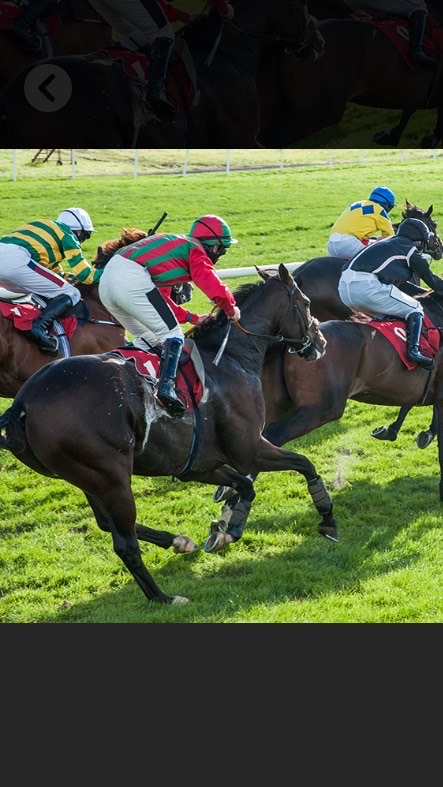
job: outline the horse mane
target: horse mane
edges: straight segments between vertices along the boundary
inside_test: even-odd
[[[224,327],[229,320],[220,308],[215,319],[209,320],[201,326],[196,326],[191,332],[193,339],[201,339],[210,336],[212,337],[219,329]],[[257,291],[259,287],[265,286],[264,280],[259,282],[247,283],[241,285],[233,291],[237,306],[241,309],[241,307],[249,297]]]
[[[114,255],[118,249],[125,247],[142,239],[148,236],[148,232],[135,228],[125,228],[123,227],[119,238],[105,241],[102,245],[98,246],[96,254],[91,263],[98,269],[104,268],[108,261]]]

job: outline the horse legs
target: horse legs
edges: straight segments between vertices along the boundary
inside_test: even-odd
[[[316,509],[323,519],[317,526],[318,532],[330,540],[337,541],[337,526],[332,512],[333,508],[332,501],[323,480],[317,473],[314,465],[303,455],[281,450],[277,445],[273,445],[266,440],[262,441],[274,449],[285,459],[291,463],[291,467],[285,468],[280,467],[272,469],[292,469],[304,476],[313,502]],[[233,472],[230,468],[224,467],[218,471],[219,485],[214,494],[213,499],[217,502],[225,501],[222,508],[220,520],[213,521],[214,531],[210,530],[210,535],[205,544],[205,551],[216,551],[211,540],[211,535],[216,535],[218,524],[222,529],[229,522],[226,532],[237,533],[236,541],[242,534],[246,523],[245,508],[249,515],[250,505],[240,496],[245,493],[234,490],[232,478],[229,474]],[[253,492],[251,503],[255,496],[253,489],[253,484],[260,472],[256,471],[243,478],[236,472],[236,482],[239,486],[241,477],[249,483]],[[236,531],[240,522],[240,527]]]
[[[378,132],[373,135],[373,141],[381,145],[397,146],[406,127],[415,110],[411,109],[407,110],[404,110],[401,116],[399,123],[391,129]]]
[[[378,427],[371,431],[371,436],[377,439],[382,440],[395,441],[407,415],[414,406],[404,406],[400,408],[399,414],[395,422],[387,426]],[[432,420],[428,429],[420,432],[416,439],[416,443],[419,448],[424,449],[428,447],[437,433],[438,414],[435,408],[433,408]]]
[[[168,596],[162,592],[143,563],[138,540],[137,526],[135,524],[133,531],[127,524],[128,518],[135,517],[135,504],[132,493],[125,495],[123,489],[114,487],[112,491],[100,499],[89,494],[85,494],[100,529],[112,534],[114,551],[121,559],[145,595],[149,600],[167,604],[187,604],[188,599],[178,596]],[[148,540],[166,548],[169,537],[174,540],[175,536],[143,527],[144,540]]]

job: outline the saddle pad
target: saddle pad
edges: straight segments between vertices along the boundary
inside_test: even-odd
[[[0,301],[0,313],[6,318],[12,320],[16,329],[23,331],[29,331],[34,320],[41,314],[41,310],[29,303],[13,303]],[[68,340],[70,340],[77,326],[77,319],[72,316],[68,316],[59,321],[63,327],[63,330]],[[53,335],[59,335],[57,332]]]
[[[411,70],[415,71],[422,67],[422,66],[411,58],[409,47],[409,26],[407,20],[403,19],[392,19],[380,20],[375,19],[369,20],[369,24],[373,25],[387,35],[396,47]],[[433,17],[429,13],[423,44],[424,52],[431,57],[438,59],[443,49],[443,29]]]
[[[407,346],[406,325],[404,320],[394,320],[384,321],[372,320],[364,324],[372,326],[381,332],[391,343],[397,351],[402,361],[409,370],[416,368],[417,364],[409,360],[406,354]],[[434,326],[426,315],[424,316],[423,327],[419,346],[421,352],[427,356],[434,358],[438,352],[440,346],[441,336],[440,331]]]
[[[166,78],[166,92],[173,100],[178,113],[188,111],[194,100],[195,94],[194,80],[189,73],[190,67],[186,63],[179,49],[175,46]],[[115,46],[97,53],[97,57],[104,56],[121,62],[125,74],[130,77],[136,79],[146,80],[149,72],[149,61],[146,55],[126,49]]]
[[[182,401],[186,402],[186,409],[192,411],[193,407],[199,404],[203,395],[203,385],[196,371],[190,352],[187,348],[183,348],[176,379],[176,391]],[[125,347],[111,351],[113,355],[118,355],[126,359],[134,362],[136,370],[139,374],[150,379],[152,382],[157,382],[159,378],[160,355],[153,352],[151,353],[137,348]]]

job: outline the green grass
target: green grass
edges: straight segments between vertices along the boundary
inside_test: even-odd
[[[188,596],[190,603],[182,608],[149,604],[113,550],[110,536],[100,532],[82,493],[61,481],[44,479],[4,452],[0,455],[1,508],[0,531],[0,622],[23,623],[150,623],[443,622],[443,584],[441,578],[443,551],[442,506],[438,494],[439,469],[436,443],[420,452],[414,437],[430,420],[431,408],[419,408],[409,416],[396,443],[381,443],[369,436],[372,428],[391,422],[396,410],[350,402],[342,419],[288,445],[312,459],[332,494],[339,531],[339,544],[328,542],[316,533],[318,518],[302,477],[289,473],[262,474],[256,482],[257,495],[243,539],[222,554],[180,556],[142,543],[141,548],[147,566],[164,592]],[[85,247],[89,260],[97,243],[116,235],[122,225],[150,227],[165,209],[169,213],[164,229],[185,233],[198,213],[215,212],[225,217],[240,242],[222,261],[224,268],[297,261],[324,253],[329,227],[348,202],[365,195],[380,182],[396,191],[398,204],[391,218],[398,220],[405,197],[425,208],[433,202],[435,217],[440,223],[443,210],[442,159],[409,162],[382,160],[378,163],[330,168],[311,166],[282,171],[145,177],[93,178],[46,177],[47,169],[14,183],[0,179],[0,234],[36,216],[54,216],[65,207],[78,204],[88,209],[99,232]],[[212,501],[212,488],[165,479],[133,478],[139,520],[147,525],[182,533],[202,544],[220,507]],[[193,308],[203,311],[207,306],[205,297],[195,290]],[[443,263],[433,263],[433,271],[442,274]],[[246,279],[228,280],[233,289]],[[327,151],[311,151],[313,156],[327,155]],[[11,402],[2,400],[0,411]]]

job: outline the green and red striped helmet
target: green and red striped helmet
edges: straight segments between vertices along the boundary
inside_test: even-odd
[[[232,245],[237,243],[238,241],[232,237],[231,231],[229,225],[221,218],[213,214],[208,214],[200,217],[195,220],[191,227],[190,236],[197,239],[204,245],[211,245],[222,244],[224,248],[228,248]]]

